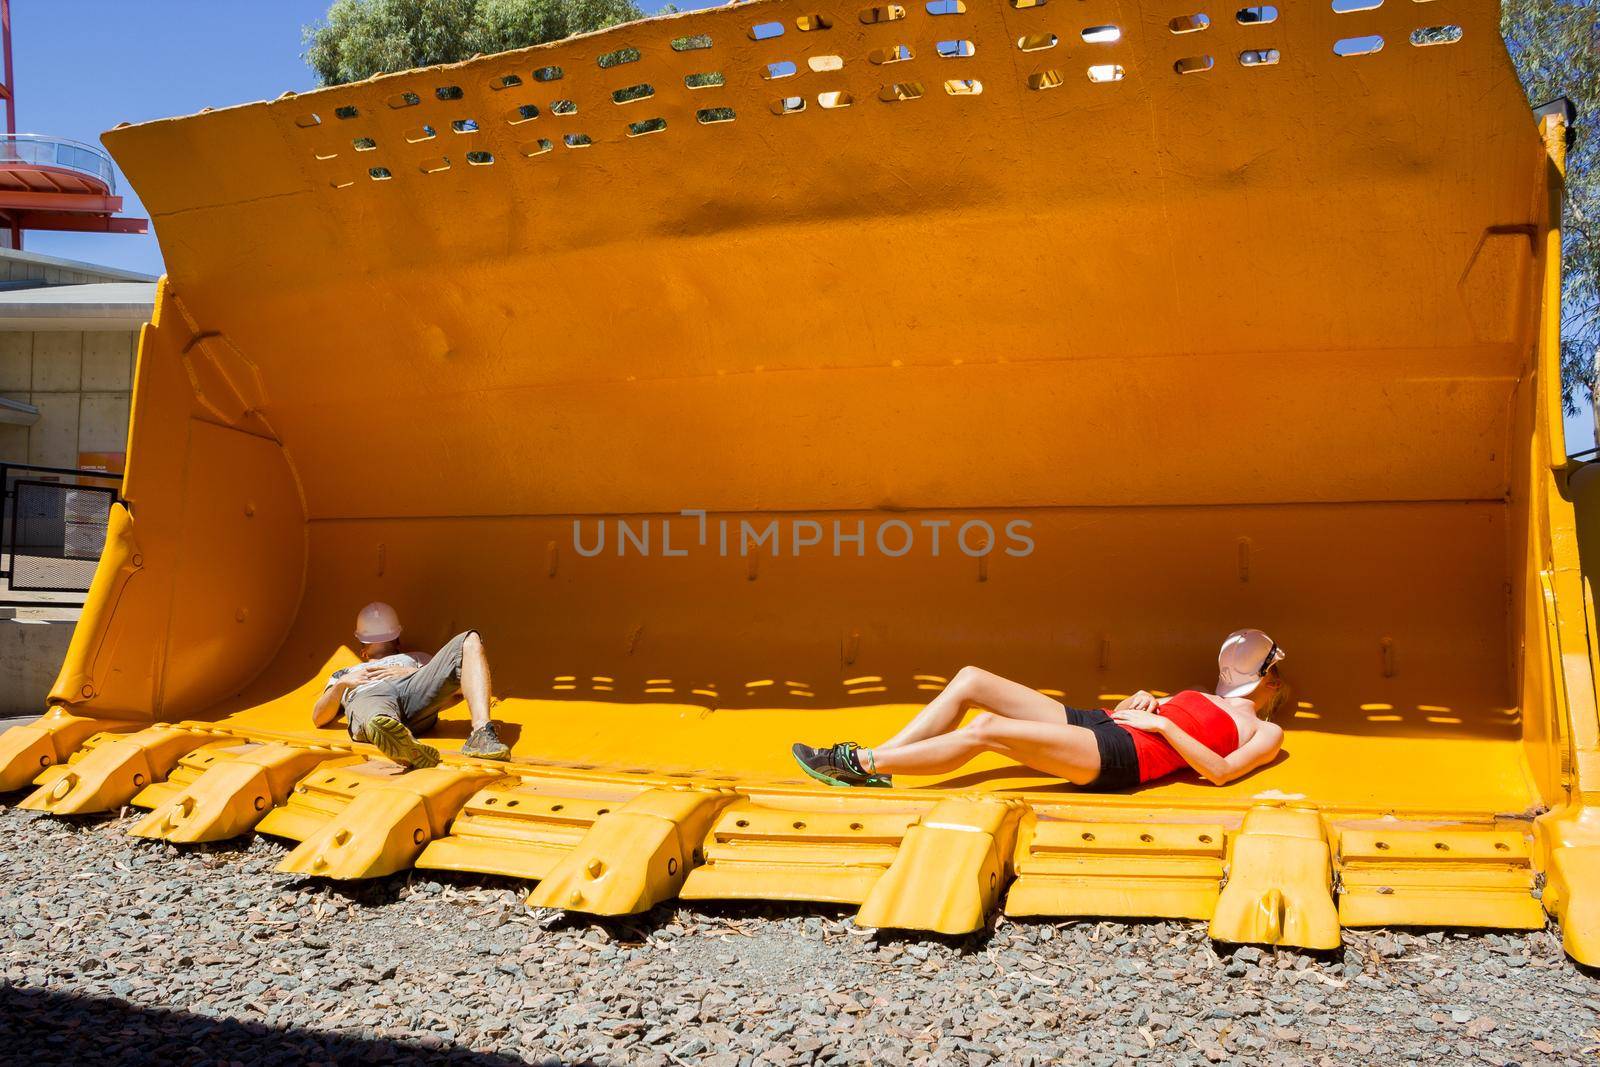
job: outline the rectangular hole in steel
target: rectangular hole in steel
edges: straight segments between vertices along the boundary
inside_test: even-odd
[[[478,150],[466,152],[466,159],[469,164],[477,166],[492,165],[494,162],[494,157],[490,152]]]
[[[567,99],[560,99],[552,102],[550,106],[550,112],[554,115],[571,115],[578,113],[578,108],[574,101]]]
[[[1420,47],[1425,47],[1437,45],[1452,44],[1460,41],[1463,35],[1462,27],[1456,25],[1422,27],[1413,31],[1409,38],[1411,44]]]
[[[1179,59],[1173,65],[1175,71],[1179,74],[1189,74],[1205,72],[1211,70],[1214,65],[1214,58],[1210,55],[1198,55]]]
[[[451,127],[454,133],[462,134],[477,132],[479,128],[476,120],[469,118],[452,120]]]
[[[1118,26],[1110,24],[1086,27],[1081,32],[1081,37],[1085,43],[1096,44],[1105,44],[1114,43],[1120,40],[1121,32]]]
[[[358,108],[352,105],[347,105],[336,108],[334,113],[337,119],[347,120],[356,118],[359,114]]]
[[[909,45],[899,44],[879,49],[869,54],[869,61],[880,65],[906,61],[914,59],[914,53]]]
[[[506,123],[510,125],[517,125],[538,117],[540,113],[539,108],[533,104],[523,104],[509,110],[503,116]]]
[[[1199,32],[1207,29],[1210,25],[1209,16],[1201,12],[1177,16],[1169,20],[1168,26],[1171,33],[1177,35]]]
[[[1267,24],[1277,21],[1278,16],[1278,9],[1270,5],[1258,5],[1241,8],[1236,13],[1236,20],[1240,25]]]
[[[766,71],[763,76],[766,80],[774,80],[795,75],[797,68],[792,61],[784,60],[767,64]]]
[[[396,110],[420,104],[420,97],[415,92],[405,91],[391,96],[386,101],[388,107]]]
[[[1276,49],[1243,50],[1239,55],[1239,64],[1248,67],[1276,65],[1280,59],[1280,52]]]
[[[352,145],[356,151],[371,151],[377,149],[377,144],[374,139],[367,137],[360,137],[353,140]]]
[[[1028,87],[1033,90],[1046,90],[1056,88],[1063,84],[1064,79],[1058,70],[1047,69],[1030,75],[1027,80]]]
[[[452,101],[462,99],[464,95],[463,91],[459,86],[452,85],[446,86],[436,87],[435,94],[438,100],[445,101]]]
[[[571,133],[564,135],[563,140],[566,146],[570,148],[580,148],[587,147],[592,145],[592,139],[589,135],[580,133]]]
[[[1025,35],[1017,39],[1017,48],[1022,51],[1029,52],[1045,50],[1055,47],[1058,42],[1058,37],[1053,33],[1047,32]]]
[[[555,65],[549,65],[535,69],[531,74],[536,81],[543,83],[559,80],[564,77],[564,72],[562,67]]]
[[[606,69],[638,61],[642,57],[638,49],[631,47],[625,47],[598,56],[596,60],[598,66],[602,69]]]
[[[1374,10],[1382,6],[1383,0],[1330,0],[1330,5],[1333,11],[1340,14]]]
[[[771,21],[753,25],[749,31],[750,38],[759,41],[775,38],[783,35],[784,27],[781,22]]]
[[[664,118],[656,117],[635,122],[628,124],[628,136],[636,137],[658,132],[665,130],[667,124]]]
[[[1333,50],[1336,55],[1343,57],[1350,57],[1374,54],[1382,50],[1384,43],[1383,37],[1379,35],[1367,35],[1341,39],[1334,44]]]
[[[820,14],[809,14],[796,17],[796,28],[803,32],[813,32],[831,29],[832,25],[830,18]]]
[[[696,118],[699,123],[707,125],[732,121],[737,117],[734,109],[727,107],[714,107],[696,110]]]
[[[807,61],[808,67],[814,72],[826,72],[840,70],[844,65],[842,57],[835,55],[810,56]]]
[[[372,180],[377,181],[388,180],[392,178],[392,173],[387,167],[377,167],[369,168],[369,176]]]
[[[875,24],[896,21],[904,18],[906,13],[904,7],[898,4],[887,4],[862,9],[859,15],[859,21],[864,24]]]
[[[827,109],[837,109],[852,106],[853,100],[850,94],[842,91],[830,91],[818,94],[817,101],[820,107]]]
[[[652,97],[656,94],[653,86],[648,83],[641,83],[615,90],[611,95],[615,104],[623,104]]]
[[[490,80],[489,86],[491,90],[497,91],[512,87],[523,85],[522,79],[517,74],[507,74]]]
[[[965,14],[967,10],[965,3],[961,0],[927,0],[926,9],[928,14],[936,16]]]
[[[1011,6],[1015,9],[1019,10],[1036,8],[1045,6],[1047,0],[1011,0]]]
[[[880,100],[887,102],[894,102],[921,98],[924,94],[924,89],[922,84],[918,82],[901,82],[881,87],[878,95]]]
[[[713,43],[712,38],[708,35],[701,34],[699,35],[691,35],[675,38],[669,43],[673,51],[681,52],[708,49],[712,47]]]
[[[526,157],[531,157],[543,154],[552,150],[553,146],[552,141],[541,138],[535,140],[524,142],[518,146],[519,153]]]
[[[949,40],[936,42],[936,53],[942,58],[964,58],[972,56],[975,52],[975,44],[969,40]]]
[[[982,83],[975,79],[953,79],[944,81],[944,88],[947,94],[954,96],[979,95],[983,92]]]
[[[1099,64],[1090,66],[1087,70],[1087,75],[1092,82],[1099,83],[1117,82],[1125,79],[1125,69],[1119,64]]]
[[[307,113],[295,118],[295,125],[301,128],[313,128],[321,124],[321,119],[319,115],[315,113]]]
[[[447,157],[436,157],[422,161],[418,168],[422,173],[429,174],[442,172],[450,169],[451,163]]]
[[[725,84],[724,75],[719,71],[707,71],[709,72],[692,73],[685,76],[684,81],[685,86],[690,89],[696,89],[721,86]]]
[[[407,131],[404,136],[408,143],[417,143],[431,139],[436,136],[436,130],[430,125],[425,124]]]
[[[807,106],[804,98],[799,96],[789,96],[775,101],[770,107],[774,114],[783,115],[803,112]]]

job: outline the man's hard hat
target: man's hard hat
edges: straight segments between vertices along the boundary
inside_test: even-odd
[[[1229,635],[1223,643],[1218,658],[1219,676],[1215,693],[1224,698],[1248,695],[1255,690],[1272,666],[1285,657],[1285,653],[1268,635],[1257,629],[1241,629]]]
[[[396,612],[389,604],[382,602],[372,602],[360,610],[356,623],[355,632],[356,639],[364,644],[380,644],[397,639],[403,631]]]

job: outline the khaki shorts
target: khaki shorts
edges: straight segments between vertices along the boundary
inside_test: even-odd
[[[431,729],[436,723],[439,710],[458,692],[464,643],[468,635],[477,632],[469,630],[456,635],[439,650],[427,664],[405,678],[381,682],[352,696],[344,708],[350,735],[354,741],[365,741],[365,723],[375,715],[389,715],[400,721],[416,735]]]

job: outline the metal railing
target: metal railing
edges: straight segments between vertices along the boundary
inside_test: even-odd
[[[16,134],[12,135],[0,135],[0,164],[7,162],[23,162],[60,167],[90,175],[105,182],[111,195],[116,193],[115,167],[109,155],[98,147],[68,139],[36,134]]]
[[[0,605],[40,607],[82,606],[83,599],[63,600],[59,596],[87,593],[105,543],[111,505],[118,501],[122,475],[79,469],[0,463],[0,598]]]

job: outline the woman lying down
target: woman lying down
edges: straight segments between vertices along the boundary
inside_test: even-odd
[[[962,668],[944,690],[891,739],[871,748],[844,741],[821,749],[795,743],[792,754],[809,776],[835,786],[890,786],[892,774],[936,775],[954,771],[982,752],[993,752],[1092,791],[1116,791],[1191,769],[1215,785],[1226,784],[1272,761],[1280,751],[1285,733],[1270,717],[1288,701],[1289,691],[1276,666],[1285,654],[1265,633],[1249,628],[1229,635],[1219,653],[1219,677],[1214,694],[1188,689],[1160,699],[1140,690],[1109,711],[1070,708],[1024,685],[974,667]],[[983,709],[964,726],[957,726],[972,708]]]

